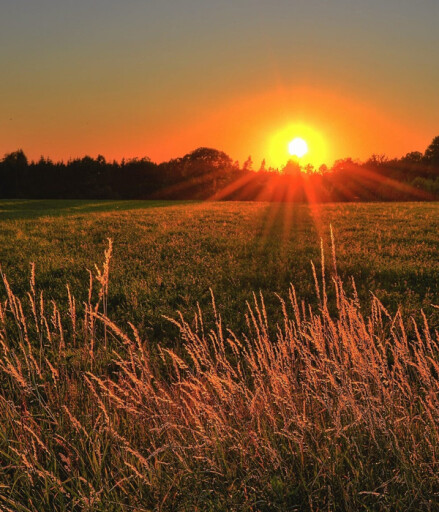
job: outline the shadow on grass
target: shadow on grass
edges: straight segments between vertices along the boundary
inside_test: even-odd
[[[172,201],[150,200],[0,200],[0,220],[33,219],[41,217],[48,217],[71,216],[81,214],[120,211],[125,211],[168,207],[187,204],[193,204],[197,202],[193,201]]]

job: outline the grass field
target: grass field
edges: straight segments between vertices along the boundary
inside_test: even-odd
[[[5,280],[0,307],[0,510],[14,511],[264,511],[437,510],[439,506],[439,334],[439,236],[439,204],[431,203],[327,205],[313,208],[286,204],[40,201],[0,201],[0,261]],[[335,235],[336,265],[329,226]],[[324,273],[321,267],[321,239],[325,256]],[[108,237],[113,241],[113,256],[108,252]],[[90,292],[88,268],[95,279]]]
[[[325,205],[312,211],[308,206],[255,203],[176,203],[168,202],[1,201],[0,206],[0,263],[17,292],[28,291],[29,262],[35,262],[37,285],[51,298],[60,299],[66,296],[65,283],[69,283],[74,294],[85,301],[88,277],[87,270],[100,262],[109,237],[114,243],[108,311],[121,322],[132,321],[143,335],[154,341],[172,341],[177,331],[161,315],[173,315],[178,309],[188,316],[195,311],[197,302],[206,310],[210,303],[210,287],[214,292],[219,310],[232,328],[242,329],[246,302],[253,292],[263,291],[269,312],[278,312],[278,300],[273,293],[285,295],[291,282],[295,285],[301,297],[312,301],[315,295],[310,263],[320,264],[320,238],[329,254],[330,224],[334,230],[339,271],[344,280],[354,275],[360,296],[366,307],[371,291],[394,313],[400,305],[406,314],[417,314],[422,307],[429,318],[438,312],[430,306],[439,298],[439,203],[429,203]]]

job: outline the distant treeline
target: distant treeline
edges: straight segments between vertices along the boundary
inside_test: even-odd
[[[373,155],[367,162],[358,162],[349,158],[336,161],[331,169],[323,165],[317,170],[310,166],[300,167],[298,163],[291,160],[280,170],[266,167],[264,161],[258,170],[253,170],[251,157],[241,166],[223,152],[208,148],[200,148],[180,158],[157,164],[147,158],[107,162],[103,155],[94,159],[88,156],[66,162],[55,162],[43,157],[37,162],[29,162],[22,149],[5,155],[0,162],[0,198],[113,199],[210,199],[313,202],[435,200],[439,199],[439,136],[434,139],[424,153],[412,152],[399,159],[389,159],[384,156]]]

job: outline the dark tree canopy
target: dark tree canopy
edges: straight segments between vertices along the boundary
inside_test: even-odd
[[[291,160],[280,170],[265,167],[265,159],[257,171],[252,169],[252,160],[250,156],[241,166],[222,151],[205,147],[201,147],[181,157],[158,165],[146,157],[127,160],[108,162],[102,154],[94,158],[87,156],[63,162],[55,162],[42,157],[36,162],[30,162],[21,149],[5,155],[0,162],[0,198],[149,199],[221,199],[283,201],[383,201],[426,200],[439,199],[439,137],[435,137],[424,153],[412,152],[399,159],[389,159],[384,155],[373,155],[364,163],[348,158],[336,161],[331,168],[323,165],[316,171],[312,165],[301,167],[297,160]]]
[[[434,138],[432,142],[428,147],[425,152],[425,157],[428,163],[432,165],[439,165],[439,136],[438,136]]]
[[[415,152],[410,152],[405,155],[402,159],[403,162],[418,164],[420,164],[423,160],[424,156],[421,152],[417,151],[413,151]]]
[[[4,164],[8,166],[15,167],[19,167],[23,168],[27,166],[28,164],[28,160],[22,149],[18,150],[5,155],[3,161]]]
[[[187,162],[194,163],[203,164],[209,167],[218,168],[226,168],[232,166],[232,159],[225,153],[221,151],[214,149],[203,147],[197,149],[186,155],[182,159],[182,161]]]

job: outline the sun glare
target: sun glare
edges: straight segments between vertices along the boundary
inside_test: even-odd
[[[308,153],[308,146],[307,142],[303,139],[299,137],[297,137],[291,141],[288,146],[288,150],[291,156],[296,156],[299,158],[301,158]]]
[[[317,168],[323,163],[327,163],[328,155],[328,147],[325,139],[321,133],[309,125],[298,123],[294,123],[286,126],[273,134],[269,141],[267,154],[270,162],[273,166],[282,167],[292,157],[300,159],[300,164],[303,165],[311,164]]]

